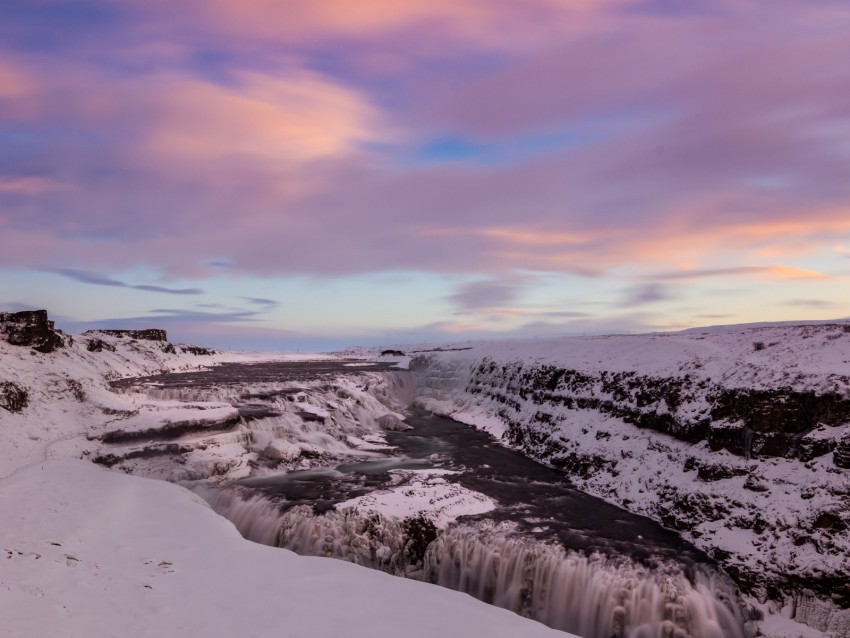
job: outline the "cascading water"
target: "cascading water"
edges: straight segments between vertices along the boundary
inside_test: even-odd
[[[411,522],[390,519],[375,513],[363,513],[352,509],[332,510],[316,516],[310,506],[300,505],[283,510],[264,497],[235,488],[221,489],[196,488],[215,510],[232,521],[246,538],[308,555],[331,557],[451,588],[557,628],[588,638],[743,638],[743,618],[731,583],[705,568],[696,568],[690,580],[675,563],[663,562],[649,567],[622,556],[614,558],[568,551],[551,543],[530,540],[517,535],[511,526],[484,521],[454,525],[437,534],[422,556],[416,554]]]
[[[650,569],[623,557],[613,559],[597,554],[589,556],[546,543],[539,543],[507,534],[492,524],[454,526],[443,533],[430,545],[425,555],[425,578],[431,582],[468,593],[480,599],[586,638],[685,638],[742,638],[743,619],[735,601],[734,587],[706,570],[698,570],[692,583],[675,564],[659,564]]]
[[[448,422],[415,416],[416,430],[410,433],[386,432],[395,457],[454,474],[459,484],[499,501],[501,509],[437,530],[427,518],[395,519],[375,512],[333,507],[364,494],[394,485],[398,475],[372,467],[368,472],[356,466],[373,464],[387,453],[363,445],[365,435],[383,431],[378,420],[410,393],[410,377],[399,373],[353,377],[334,385],[323,380],[285,383],[270,382],[203,385],[199,377],[190,388],[173,379],[163,385],[124,386],[158,400],[226,401],[238,407],[262,403],[266,412],[245,418],[239,432],[241,449],[249,456],[251,476],[228,486],[192,485],[218,512],[233,522],[245,538],[260,543],[287,548],[302,554],[338,558],[391,573],[446,586],[586,638],[743,638],[744,621],[734,588],[686,548],[643,521],[585,495],[576,496],[561,474],[494,444],[483,434]],[[352,452],[366,463],[345,464]]]

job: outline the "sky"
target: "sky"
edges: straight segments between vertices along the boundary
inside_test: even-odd
[[[848,317],[850,306],[850,4],[843,0],[195,0],[5,0],[0,6],[0,310],[47,308],[59,327],[71,332],[100,327],[165,327],[173,340],[230,348],[301,350],[361,345],[684,329],[703,325]]]

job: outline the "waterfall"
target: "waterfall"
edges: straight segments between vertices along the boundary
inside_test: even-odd
[[[363,513],[353,509],[333,510],[317,515],[309,505],[299,505],[283,511],[266,498],[240,488],[213,489],[200,486],[194,488],[219,513],[231,520],[247,539],[289,549],[303,555],[333,557],[394,574],[419,579],[470,594],[476,598],[586,638],[743,638],[743,615],[737,603],[737,591],[727,579],[700,567],[690,580],[678,565],[668,562],[649,567],[622,556],[614,558],[567,551],[560,546],[518,536],[511,526],[487,521],[454,525],[430,538],[423,555],[414,549],[418,540],[412,537],[420,527],[372,512]]]
[[[748,461],[751,460],[752,447],[753,439],[753,431],[749,426],[744,425],[743,430],[743,442],[745,455],[745,459]]]
[[[676,564],[664,564],[649,568],[622,557],[614,559],[595,554],[590,556],[565,550],[559,546],[516,537],[500,532],[497,525],[459,525],[445,531],[429,547],[425,557],[425,578],[431,582],[467,593],[482,600],[540,621],[547,625],[589,638],[743,638],[743,617],[737,605],[734,586],[705,570],[699,570],[692,583]]]
[[[212,488],[202,484],[191,485],[191,490],[207,501],[215,512],[232,522],[243,537],[254,542],[267,545],[275,545],[275,538],[281,515],[278,507],[262,495],[249,493],[243,490],[233,489],[220,489]]]

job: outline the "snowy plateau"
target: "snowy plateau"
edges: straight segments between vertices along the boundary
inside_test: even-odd
[[[394,458],[390,485],[337,503],[318,518],[298,506],[282,512],[260,498],[244,498],[246,486],[287,473],[336,475],[345,464],[388,462],[390,434],[406,429],[415,408],[487,431],[504,445],[563,473],[581,490],[674,530],[709,557],[734,581],[743,615],[724,620],[715,580],[656,578],[648,596],[659,623],[626,625],[622,615],[643,613],[619,598],[606,618],[589,620],[575,633],[640,636],[850,636],[850,327],[840,324],[738,326],[662,334],[467,343],[439,348],[394,346],[395,355],[367,348],[329,355],[226,353],[169,343],[161,331],[103,331],[71,336],[55,331],[44,313],[0,314],[0,635],[15,636],[541,636],[566,634],[455,591],[417,581],[442,582],[465,592],[452,564],[428,562],[438,547],[458,547],[483,530],[466,519],[497,508],[496,500],[452,481],[452,469],[423,469]],[[626,568],[586,557],[558,556],[556,568],[582,570],[589,580],[572,596],[598,608]],[[497,546],[482,541],[461,563],[491,570],[508,563],[507,552],[534,553],[510,539]],[[250,365],[259,375],[250,385],[204,382],[204,371],[233,369]],[[300,363],[307,372],[296,378],[263,378],[264,366]],[[630,565],[615,587],[638,591],[640,570]],[[161,375],[180,372],[186,380],[180,387],[159,380]],[[297,555],[280,547],[299,548],[299,553],[343,557],[349,562]],[[550,610],[532,616],[555,625]],[[398,578],[350,562],[412,577]],[[506,591],[502,606],[516,606]],[[549,607],[571,603],[549,599]]]

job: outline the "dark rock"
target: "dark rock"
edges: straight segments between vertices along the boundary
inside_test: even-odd
[[[88,342],[87,347],[88,352],[100,352],[106,350],[114,352],[115,351],[115,347],[99,338],[93,338]]]
[[[764,483],[755,477],[751,475],[747,477],[747,478],[743,486],[745,489],[756,492],[765,492],[769,491],[769,487]]]
[[[202,432],[219,432],[228,431],[240,423],[240,416],[235,416],[213,423],[202,424],[192,421],[167,423],[158,428],[154,428],[138,431],[132,431],[116,430],[108,432],[98,438],[104,443],[124,443],[145,440],[166,440],[175,439],[187,434]]]
[[[391,349],[389,349],[381,352],[381,356],[405,356],[405,353],[403,351]]]
[[[26,390],[11,382],[0,382],[0,407],[8,411],[15,413],[21,412],[28,405],[28,394]]]
[[[797,455],[799,459],[805,462],[827,454],[833,450],[836,444],[834,439],[823,435],[826,428],[822,426],[816,430],[801,437],[798,442],[797,451]]]
[[[803,392],[781,388],[773,390],[723,389],[713,393],[710,398],[713,404],[711,415],[712,421],[733,424],[743,427],[742,434],[752,431],[752,454],[766,456],[789,456],[797,451],[799,439],[807,433],[822,425],[835,427],[850,422],[850,401],[844,396],[834,393],[817,394],[811,391]],[[726,449],[733,453],[746,456],[742,438],[736,441],[734,436],[713,425],[710,443],[711,450]]]
[[[839,439],[834,450],[833,459],[835,466],[845,469],[850,469],[850,428],[846,428]]]
[[[110,467],[127,460],[147,458],[152,458],[162,456],[176,456],[192,452],[195,448],[172,443],[161,446],[148,446],[138,450],[134,450],[122,455],[117,455],[110,453],[99,455],[92,459],[94,463]]]
[[[842,532],[848,527],[840,516],[832,512],[821,512],[813,522],[813,527],[817,529],[822,529],[837,532]]]
[[[698,478],[706,482],[711,482],[728,479],[738,476],[742,476],[748,473],[747,469],[733,467],[717,463],[718,464],[703,464],[698,467]]]
[[[211,355],[215,354],[215,350],[207,348],[195,346],[185,345],[180,347],[181,353],[189,353],[198,356],[204,356]]]
[[[402,523],[406,539],[404,551],[411,565],[421,565],[428,547],[437,537],[437,528],[431,520],[420,514],[419,516],[406,518]]]
[[[13,313],[0,313],[0,336],[5,336],[6,341],[12,345],[23,346],[28,346],[41,353],[49,353],[64,345],[63,337],[54,329],[54,322],[49,320],[46,309]]]
[[[165,330],[159,329],[146,329],[140,330],[118,329],[102,329],[100,330],[93,330],[87,331],[82,334],[89,335],[93,335],[102,334],[122,338],[126,337],[131,339],[167,342],[167,335]]]

